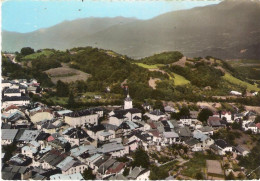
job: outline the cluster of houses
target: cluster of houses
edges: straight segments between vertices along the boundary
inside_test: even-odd
[[[160,110],[152,110],[151,106],[146,103],[142,106],[149,111],[143,115],[141,110],[133,107],[132,99],[128,94],[124,101],[124,106],[120,109],[113,109],[109,110],[104,108],[98,107],[75,111],[68,110],[58,106],[49,107],[39,102],[31,102],[29,98],[21,95],[16,91],[9,91],[16,88],[21,94],[20,84],[27,85],[27,90],[25,87],[25,96],[30,86],[35,85],[34,81],[26,82],[28,81],[2,81],[5,83],[2,91],[4,95],[2,105],[2,112],[1,143],[3,147],[12,144],[16,144],[17,148],[11,158],[2,164],[2,175],[3,179],[12,180],[20,179],[43,180],[47,179],[54,180],[84,180],[82,174],[87,169],[91,169],[93,174],[95,174],[97,179],[116,180],[149,180],[150,170],[140,167],[130,167],[128,162],[121,162],[118,158],[126,156],[131,160],[130,153],[135,151],[140,146],[146,150],[153,149],[160,151],[165,147],[174,144],[182,144],[187,146],[193,151],[201,151],[210,149],[221,155],[231,152],[245,156],[249,151],[239,146],[237,147],[230,145],[224,140],[213,140],[211,137],[218,128],[225,127],[229,123],[242,119],[243,115],[235,115],[235,120],[230,112],[213,113],[215,114],[208,119],[206,126],[197,120],[198,115],[198,111],[191,111],[190,116],[182,117],[178,120],[171,120],[170,113],[177,111],[170,106],[165,106],[164,113]],[[246,115],[250,114],[249,118],[246,122],[242,121],[245,131],[251,129],[253,133],[258,133],[260,129],[259,124],[255,124],[257,131],[254,131],[253,116],[251,112],[247,112]],[[129,174],[124,177],[123,172],[126,167],[130,169]],[[10,97],[15,98],[16,102],[8,101]],[[149,119],[144,122],[143,118],[145,114]],[[2,159],[5,159],[6,153],[2,153]],[[108,118],[101,122],[104,116]],[[14,88],[14,84],[19,87]],[[27,101],[26,103],[19,100]]]

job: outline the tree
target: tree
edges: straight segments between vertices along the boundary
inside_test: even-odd
[[[181,108],[179,113],[180,117],[185,116],[190,116],[190,112],[188,108],[185,106]]]
[[[133,157],[134,161],[132,162],[133,166],[138,166],[138,167],[140,166],[144,168],[148,168],[150,166],[150,162],[149,157],[145,150],[143,150],[140,146],[135,152]]]
[[[235,177],[232,171],[228,174],[230,175],[227,175],[225,179],[228,180],[235,180]]]
[[[260,116],[258,114],[257,117],[256,117],[254,122],[256,123],[260,123]]]
[[[130,169],[127,167],[126,167],[123,172],[124,177],[125,176],[128,176],[129,174]]]
[[[167,176],[168,178],[168,173],[167,169],[161,168],[163,167],[158,167],[154,165],[155,166],[152,166],[149,178],[151,179],[149,180],[164,180]]]
[[[21,49],[21,54],[24,56],[29,55],[34,53],[34,49],[33,49],[30,47],[25,47]]]
[[[91,169],[89,168],[90,169],[86,168],[83,173],[82,175],[85,180],[94,180],[96,176],[93,174]]]
[[[70,92],[68,102],[68,106],[70,107],[74,107],[75,103],[74,96],[73,92]]]
[[[157,99],[154,105],[154,109],[159,109],[164,112],[164,107],[162,101],[158,100]]]
[[[202,109],[198,115],[198,120],[202,122],[206,122],[208,120],[209,116],[212,116],[213,115],[212,111],[206,108],[207,109]]]
[[[198,172],[197,174],[196,172],[195,179],[200,180],[204,179],[203,178],[203,174],[200,172]]]
[[[59,80],[57,83],[56,88],[57,96],[61,97],[65,97],[69,95],[69,86],[65,83]]]

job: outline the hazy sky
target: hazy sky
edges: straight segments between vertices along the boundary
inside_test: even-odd
[[[126,1],[122,0],[92,0],[94,1],[86,0],[82,1],[78,0],[10,0],[2,3],[2,29],[4,30],[20,32],[30,32],[38,29],[52,26],[66,20],[70,20],[88,17],[114,17],[118,16],[129,17],[135,17],[139,19],[149,19],[161,14],[172,11],[183,9],[187,9],[199,6],[203,6],[220,3],[218,0],[195,0],[185,1],[177,0],[165,1],[155,0],[151,1],[147,0],[130,0]]]

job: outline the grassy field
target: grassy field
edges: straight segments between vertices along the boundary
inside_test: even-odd
[[[53,55],[53,52],[49,50],[43,50],[42,52],[36,53],[31,54],[26,56],[22,58],[23,60],[28,59],[36,59],[38,57],[43,55],[47,57],[51,55],[52,53]]]
[[[142,63],[134,63],[137,65],[144,68],[149,69],[155,69],[161,67],[159,66],[163,66],[163,64],[159,64],[149,65]]]
[[[249,91],[253,90],[255,91],[259,91],[260,89],[255,85],[253,85],[238,79],[234,77],[230,74],[229,73],[225,73],[224,77],[223,78],[229,82],[234,84],[242,86],[246,86]]]
[[[173,79],[173,77],[169,78],[174,80],[174,85],[178,86],[179,85],[185,85],[190,83],[191,82],[182,76],[175,73],[173,73],[174,77]]]
[[[206,160],[210,159],[213,160],[218,160],[220,159],[219,156],[215,156],[214,154],[210,155],[206,155],[201,152],[196,152],[193,158],[189,160],[190,161],[186,163],[183,165],[187,167],[183,170],[181,172],[182,175],[194,178],[197,173],[199,173],[203,172],[206,168]]]

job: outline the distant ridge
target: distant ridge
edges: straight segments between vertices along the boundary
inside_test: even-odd
[[[158,52],[169,51],[179,51],[188,56],[203,56],[210,55],[221,58],[235,58],[260,59],[260,2],[256,1],[224,1],[219,4],[172,12],[161,15],[149,20],[140,20],[132,18],[125,18],[121,17],[111,18],[87,18],[70,21],[66,21],[49,28],[39,30],[29,33],[18,33],[2,31],[2,47],[4,51],[16,51],[25,46],[30,46],[36,49],[47,48],[66,49],[81,46],[90,46],[113,50],[122,54],[125,54],[131,57],[138,58],[148,56]]]

